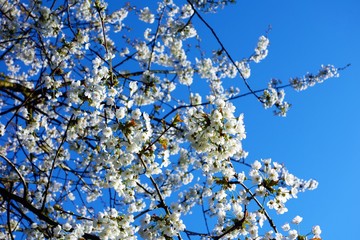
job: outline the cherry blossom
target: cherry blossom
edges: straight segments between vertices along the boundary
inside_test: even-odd
[[[76,0],[50,1],[0,0],[0,60],[2,68],[0,75],[0,140],[0,224],[0,239],[13,239],[17,237],[31,239],[192,239],[295,239],[304,233],[292,227],[301,223],[302,218],[298,216],[288,223],[276,222],[276,216],[291,211],[286,205],[305,191],[317,189],[318,182],[312,179],[306,180],[297,177],[275,159],[248,159],[248,154],[243,144],[248,134],[246,130],[246,113],[231,100],[250,96],[266,109],[274,107],[276,115],[285,116],[292,105],[285,101],[285,91],[290,88],[301,91],[338,75],[339,69],[331,65],[322,66],[318,73],[291,78],[287,85],[274,78],[257,90],[252,89],[251,66],[265,61],[271,47],[268,34],[260,35],[251,56],[233,57],[209,23],[202,17],[206,13],[215,13],[235,1],[166,0],[155,2],[123,2]],[[209,30],[215,44],[206,50],[201,40],[202,29]],[[307,236],[320,237],[320,227],[315,225]],[[204,226],[201,231],[192,223],[198,219]]]

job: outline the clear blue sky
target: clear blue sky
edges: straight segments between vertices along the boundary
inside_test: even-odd
[[[252,66],[252,75],[249,81],[254,88],[262,88],[272,77],[279,78],[286,82],[290,77],[301,76],[309,71],[315,73],[322,64],[333,64],[339,68],[351,62],[351,67],[341,72],[340,78],[330,79],[323,83],[300,93],[287,89],[287,100],[294,105],[286,118],[273,117],[272,110],[263,110],[255,98],[249,97],[235,101],[238,111],[245,112],[245,119],[247,138],[244,142],[244,147],[249,153],[248,161],[252,160],[271,157],[274,161],[285,163],[289,170],[299,177],[316,179],[320,183],[317,190],[299,195],[299,199],[289,201],[289,212],[286,216],[290,219],[298,214],[304,218],[299,231],[308,229],[314,224],[319,224],[323,232],[322,236],[324,240],[357,239],[360,225],[358,219],[360,212],[359,206],[360,188],[359,172],[360,166],[360,125],[359,100],[360,82],[359,58],[360,50],[359,44],[360,32],[360,2],[355,0],[305,0],[301,1],[287,0],[259,0],[257,1],[240,1],[235,5],[226,8],[216,15],[205,15],[206,19],[211,23],[234,58],[239,59],[250,54],[258,37],[271,25],[269,56],[259,64]]]

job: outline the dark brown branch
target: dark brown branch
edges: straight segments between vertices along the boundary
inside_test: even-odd
[[[100,238],[98,236],[86,233],[83,235],[84,240],[85,239],[86,240],[100,240]]]
[[[29,202],[25,199],[7,191],[5,188],[0,187],[0,193],[5,200],[9,201],[13,200],[21,204],[26,208],[33,213],[41,220],[47,223],[52,226],[57,226],[59,223],[51,219],[50,217],[46,216],[44,212],[36,208]]]
[[[15,165],[15,164],[10,161],[7,157],[2,155],[1,153],[0,156],[1,157],[15,170],[15,171],[19,177],[24,187],[24,195],[23,197],[25,200],[28,192],[28,186],[26,181]]]
[[[23,97],[27,97],[34,92],[30,89],[18,83],[10,82],[5,80],[1,80],[0,83],[0,89],[9,89],[13,91],[14,92],[19,92],[23,94],[25,96]]]
[[[234,225],[218,236],[213,237],[214,240],[217,240],[222,238],[228,234],[236,230],[243,228],[243,223],[245,222],[247,214],[247,210],[245,205],[244,215],[242,219],[238,221],[236,221]]]

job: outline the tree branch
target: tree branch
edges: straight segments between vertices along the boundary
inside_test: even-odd
[[[29,202],[25,199],[7,191],[5,188],[0,187],[0,193],[3,197],[5,199],[8,201],[13,200],[21,204],[30,211],[36,215],[39,219],[44,221],[52,226],[56,226],[60,224],[59,223],[51,219],[50,217],[46,216],[44,212],[36,208]]]

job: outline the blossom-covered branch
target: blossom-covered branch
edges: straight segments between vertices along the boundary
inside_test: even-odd
[[[317,74],[307,74],[303,77],[291,79],[289,85],[273,79],[261,89],[250,87],[251,65],[260,63],[267,57],[270,41],[268,36],[259,36],[252,55],[238,60],[232,56],[213,27],[203,18],[203,13],[214,13],[236,1],[202,1],[198,0],[125,3],[100,0],[27,1],[19,0],[0,0],[0,154],[0,239],[24,238],[29,239],[170,239],[194,238],[215,239],[304,239],[305,235],[290,225],[276,222],[276,215],[288,212],[287,201],[297,197],[299,192],[316,189],[316,180],[303,180],[290,173],[283,165],[269,159],[250,161],[242,144],[247,134],[245,129],[246,115],[235,107],[233,100],[252,95],[266,108],[275,107],[278,115],[285,115],[290,105],[284,100],[285,88],[292,87],[299,91],[332,77],[338,77],[338,69],[330,65],[323,66]],[[210,32],[216,45],[209,51],[204,51],[201,41],[202,28]],[[320,226],[314,226],[308,236],[320,238]],[[189,218],[191,214],[204,228],[200,230]],[[295,218],[293,226],[302,221]],[[243,82],[245,91],[239,91]],[[238,77],[243,81],[230,81]]]

